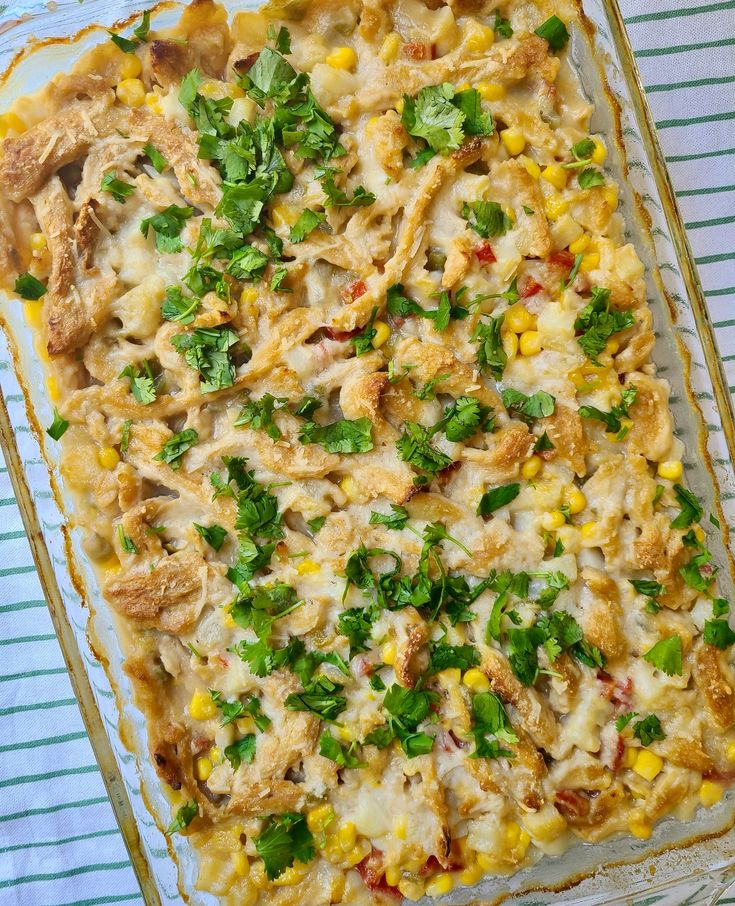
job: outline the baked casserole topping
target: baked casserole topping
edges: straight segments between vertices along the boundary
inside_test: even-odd
[[[116,615],[138,706],[147,718],[151,755],[173,806],[169,834],[183,833],[199,852],[199,886],[232,904],[379,903],[437,897],[561,852],[575,837],[592,844],[622,831],[645,841],[658,819],[716,805],[735,773],[735,696],[727,602],[719,597],[707,536],[718,524],[683,483],[682,444],[674,435],[667,387],[651,361],[654,333],[642,266],[618,209],[618,187],[606,168],[606,139],[589,131],[592,112],[567,57],[575,10],[567,2],[273,1],[263,11],[227,14],[210,0],[194,0],[175,27],[158,31],[147,14],[2,116],[0,272],[39,332],[65,485],[76,501],[74,523]]]

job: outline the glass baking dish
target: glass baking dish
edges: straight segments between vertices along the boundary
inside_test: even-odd
[[[131,687],[124,673],[112,619],[81,549],[57,481],[55,452],[42,429],[53,419],[42,366],[21,302],[4,298],[0,302],[0,391],[0,438],[46,596],[89,734],[147,904],[213,904],[216,898],[195,890],[197,864],[185,840],[169,841],[163,832],[171,810],[148,758],[143,717],[131,703]],[[672,383],[672,406],[678,434],[686,448],[685,464],[689,486],[722,525],[722,533],[711,530],[708,543],[721,570],[722,593],[732,600],[735,565],[729,553],[729,525],[735,525],[735,422],[715,338],[616,0],[582,0],[583,28],[574,30],[570,53],[590,100],[596,104],[591,130],[607,135],[611,170],[621,186],[621,209],[647,271],[648,291],[658,336],[654,357],[660,373]],[[735,789],[715,808],[699,811],[690,824],[665,819],[647,842],[625,837],[592,846],[573,845],[561,858],[549,858],[509,878],[485,878],[474,890],[456,890],[443,902],[481,906],[505,902],[526,906],[546,904],[713,904],[735,875],[735,858],[727,833],[735,824]],[[20,0],[0,29],[0,68],[10,67],[0,81],[0,109],[6,109],[14,98],[38,89],[53,74],[68,68],[81,52],[106,38],[102,28],[133,17],[141,9],[126,0],[63,0],[46,4]],[[165,25],[179,15],[178,3],[159,4],[154,20]],[[256,8],[258,0],[227,0],[227,8]]]

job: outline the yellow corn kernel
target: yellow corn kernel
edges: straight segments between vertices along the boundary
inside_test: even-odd
[[[353,867],[358,864],[371,852],[372,848],[370,841],[365,838],[361,838],[349,852],[345,856],[344,860],[348,866]]]
[[[700,544],[703,544],[706,536],[704,531],[700,525],[695,525],[693,530],[695,537]]]
[[[521,159],[526,170],[531,177],[537,180],[541,177],[541,169],[538,163],[525,156]]]
[[[482,82],[477,85],[476,89],[480,95],[481,99],[487,101],[494,101],[503,99],[505,95],[505,88],[502,84],[498,83]]]
[[[347,727],[342,726],[338,728],[339,735],[345,742],[351,742],[353,739],[352,735],[350,731]]]
[[[395,865],[389,865],[385,871],[385,878],[386,882],[389,886],[396,887],[400,881],[402,876],[400,868]]]
[[[542,809],[539,813],[530,813],[523,816],[524,829],[535,839],[544,842],[551,842],[559,837],[567,828],[566,820],[554,807]]]
[[[706,807],[712,807],[720,801],[724,792],[722,785],[708,780],[704,780],[699,791],[699,798],[702,805]]]
[[[389,666],[395,664],[396,654],[396,646],[394,642],[387,642],[382,648],[381,655],[382,661]]]
[[[332,67],[338,69],[353,71],[357,64],[357,55],[353,48],[349,47],[340,47],[334,49],[326,58],[325,62]]]
[[[494,30],[488,26],[475,26],[468,35],[465,41],[466,48],[471,52],[482,52],[487,50],[494,43],[495,37]]]
[[[0,116],[0,138],[5,138],[10,131],[20,134],[26,131],[26,126],[23,120],[17,114],[9,112]]]
[[[242,290],[240,297],[240,304],[245,305],[253,305],[257,299],[258,293],[254,287],[247,287]]]
[[[403,98],[400,98],[395,105],[395,109],[398,114],[402,115],[404,110],[405,102]]]
[[[399,892],[407,899],[413,901],[419,900],[424,894],[424,883],[419,880],[404,878],[397,885]]]
[[[197,90],[202,96],[210,98],[217,97],[221,94],[224,87],[213,81],[207,80],[200,84]]]
[[[681,461],[665,461],[663,462],[659,462],[657,469],[657,474],[662,478],[673,481],[677,481],[682,478],[683,470],[683,466]]]
[[[226,628],[234,629],[237,626],[229,610],[223,610],[223,623]]]
[[[203,691],[196,691],[193,695],[189,704],[189,712],[192,718],[203,721],[213,718],[217,712],[217,706],[208,693]]]
[[[372,346],[376,349],[384,345],[390,337],[391,333],[391,328],[384,322],[379,320],[374,322],[373,327],[375,331],[375,335],[372,340]]]
[[[735,762],[735,741],[727,745],[726,752],[726,756],[727,760],[731,762]]]
[[[209,757],[201,757],[196,760],[195,767],[195,773],[196,779],[203,782],[207,780],[211,774],[213,769],[213,764]]]
[[[256,727],[252,715],[247,714],[243,717],[238,719],[235,723],[235,725],[240,733],[244,734],[255,731]]]
[[[450,892],[454,886],[454,881],[452,875],[448,872],[442,872],[432,877],[425,886],[425,894],[430,897],[436,897],[444,895]]]
[[[595,148],[591,156],[592,162],[600,166],[605,162],[607,155],[607,150],[600,140],[594,139]]]
[[[507,151],[510,156],[516,156],[522,153],[526,145],[526,141],[524,135],[517,129],[511,127],[500,132],[500,137]]]
[[[404,872],[411,874],[417,874],[425,867],[425,862],[420,859],[413,858],[415,859],[409,859],[403,862],[402,867]]]
[[[340,825],[337,832],[338,841],[343,852],[347,853],[355,846],[357,839],[356,825],[353,822],[349,821]]]
[[[505,332],[502,337],[502,345],[508,359],[511,360],[516,357],[518,350],[518,335],[512,332]]]
[[[519,842],[521,830],[520,826],[515,821],[510,821],[506,827],[505,832],[505,839],[506,845],[510,848],[512,848]]]
[[[607,204],[611,211],[616,210],[618,203],[618,189],[616,185],[610,185],[603,188],[603,196]]]
[[[35,232],[31,234],[29,242],[31,250],[36,251],[43,251],[47,246],[47,241],[45,235],[40,232]]]
[[[47,394],[51,402],[57,402],[60,400],[61,396],[56,378],[51,376],[46,380]]]
[[[485,872],[493,872],[497,870],[498,866],[497,860],[492,856],[490,854],[478,852],[476,859],[479,866]]]
[[[304,877],[309,870],[309,865],[296,860],[292,866],[286,869],[275,879],[271,883],[275,886],[280,887],[289,886],[293,886],[299,883]]]
[[[589,521],[580,526],[580,533],[583,540],[587,541],[591,540],[596,534],[598,523],[594,521]]]
[[[110,470],[114,469],[120,461],[120,457],[118,451],[113,447],[103,447],[98,453],[98,461],[102,468]]]
[[[146,92],[142,80],[135,78],[128,78],[120,81],[116,88],[116,94],[119,101],[126,106],[133,108],[137,108],[143,104],[146,98]]]
[[[286,205],[274,205],[271,211],[273,220],[276,226],[285,225],[291,226],[295,223],[299,216],[298,210],[294,207]]]
[[[547,218],[551,220],[557,220],[567,213],[570,205],[569,201],[558,195],[552,195],[545,199],[544,208]]]
[[[358,491],[357,485],[354,479],[350,476],[347,476],[339,482],[339,487],[348,499],[348,501],[353,501],[356,499]]]
[[[634,820],[629,820],[629,830],[631,834],[639,839],[644,840],[649,839],[652,833],[651,826],[644,821]]]
[[[322,833],[325,829],[334,819],[334,812],[330,803],[324,803],[309,810],[306,817],[308,829],[314,834]]]
[[[562,168],[560,164],[551,164],[543,168],[541,175],[544,179],[560,191],[566,187],[567,181],[567,171]]]
[[[633,770],[637,774],[650,782],[659,774],[663,767],[663,759],[654,753],[646,749],[640,749]]]
[[[542,461],[539,456],[533,455],[525,462],[523,464],[520,469],[521,477],[528,481],[532,479],[540,472],[542,465]]]
[[[638,757],[639,750],[638,748],[628,746],[625,750],[623,760],[623,765],[627,768],[633,768]]]
[[[297,567],[297,574],[302,575],[311,574],[320,572],[321,566],[313,560],[305,559]]]
[[[126,79],[135,78],[140,75],[142,68],[141,62],[135,54],[127,54],[127,52],[121,62],[120,73],[121,79]]]
[[[154,92],[148,92],[145,96],[145,104],[151,111],[153,113],[157,115],[161,115],[163,111],[160,96]]]
[[[393,832],[397,839],[405,840],[407,836],[407,820],[405,815],[402,815],[395,819],[393,826]]]
[[[487,692],[490,688],[490,684],[486,675],[480,670],[476,668],[471,668],[465,672],[462,681],[469,690],[475,694]]]
[[[513,305],[506,311],[503,326],[516,333],[520,334],[534,328],[536,324],[536,317],[532,314],[522,305],[518,303]]]
[[[520,335],[519,340],[519,350],[522,355],[527,356],[532,356],[537,354],[542,350],[539,331],[533,330],[527,330]]]
[[[558,510],[546,513],[542,516],[541,523],[543,528],[547,531],[553,531],[563,526],[566,521],[564,514]]]
[[[465,867],[459,874],[459,880],[462,885],[469,886],[474,886],[482,877],[484,873],[483,869],[477,861],[474,861],[473,863]]]
[[[222,763],[223,759],[223,754],[221,749],[217,746],[213,746],[209,752],[209,757],[214,764]]]
[[[37,329],[42,326],[42,320],[43,302],[27,301],[24,305],[23,311],[27,322],[32,328]],[[37,343],[41,350],[45,348],[42,343]]]
[[[397,32],[392,32],[387,35],[382,44],[379,53],[380,59],[387,64],[393,62],[397,57],[401,44],[401,37]]]
[[[231,861],[236,874],[240,877],[246,877],[249,872],[249,861],[247,855],[244,851],[241,850],[237,852],[231,853]]]
[[[461,682],[461,670],[458,668],[447,668],[438,673],[437,677],[444,686],[447,687],[457,685]]]
[[[586,250],[590,243],[590,237],[588,234],[584,234],[571,243],[568,247],[569,251],[574,255],[582,253]]]
[[[600,262],[600,253],[592,252],[583,255],[580,265],[579,270],[584,273],[589,273],[598,267]]]
[[[587,504],[586,498],[583,492],[579,488],[571,486],[573,487],[568,488],[564,496],[570,512],[572,515],[576,515],[584,510]]]
[[[614,356],[618,352],[620,348],[620,344],[618,340],[612,337],[607,340],[604,351],[607,355]]]

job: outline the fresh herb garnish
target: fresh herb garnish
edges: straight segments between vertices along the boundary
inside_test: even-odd
[[[187,325],[194,321],[201,302],[197,297],[189,298],[184,296],[180,287],[176,286],[170,286],[166,288],[165,298],[161,305],[161,316],[166,320],[179,323],[183,325]]]
[[[544,39],[548,42],[550,49],[556,52],[563,50],[567,43],[570,36],[564,22],[557,15],[553,15],[535,30],[535,34]]]
[[[19,275],[15,282],[14,289],[15,293],[25,300],[30,301],[36,301],[42,297],[47,291],[47,287],[39,280],[29,273],[24,273]]]
[[[648,746],[651,742],[663,740],[666,736],[661,726],[659,718],[654,714],[652,714],[634,724],[633,735],[640,741],[643,746]]]
[[[605,426],[608,433],[614,434],[617,441],[623,440],[629,430],[629,424],[624,424],[622,419],[627,419],[629,415],[629,410],[635,401],[637,394],[637,389],[634,385],[622,390],[620,402],[612,407],[609,413],[595,407],[589,406],[583,406],[578,409],[580,417],[601,421]]]
[[[311,421],[305,423],[299,430],[299,440],[305,444],[320,444],[327,452],[344,454],[357,453],[364,453],[373,449],[374,445],[372,439],[372,424],[369,418],[362,418],[355,420],[343,420],[323,426]]]
[[[262,860],[267,878],[271,881],[277,878],[296,861],[307,863],[314,858],[316,851],[312,834],[307,825],[305,815],[288,813],[270,816],[267,820],[264,829],[255,840],[255,848]]]
[[[283,434],[273,419],[273,413],[283,408],[286,402],[286,398],[275,398],[270,393],[266,393],[258,399],[250,399],[241,410],[234,423],[235,427],[249,426],[254,429],[264,431],[274,441],[278,441]]]
[[[429,442],[432,435],[432,429],[424,427],[412,421],[406,421],[404,434],[396,443],[397,450],[399,459],[408,463],[423,471],[433,475],[450,465],[452,461],[449,456],[435,449]]]
[[[54,416],[53,421],[47,429],[46,433],[54,440],[58,441],[68,428],[70,423],[62,417],[55,406],[53,410]]]
[[[311,232],[313,232],[326,218],[325,214],[305,209],[290,229],[289,237],[289,241],[295,244],[303,242]]]
[[[629,311],[610,310],[610,290],[594,286],[591,291],[592,295],[591,301],[579,312],[574,324],[575,330],[582,332],[577,338],[578,343],[587,356],[595,365],[599,365],[598,356],[605,348],[607,341],[613,334],[626,329],[634,325],[635,321],[633,314]]]
[[[403,507],[391,503],[391,514],[384,514],[373,511],[370,516],[369,524],[377,524],[384,525],[388,528],[395,530],[402,530],[407,524],[409,517],[408,511]]]
[[[335,762],[338,767],[352,769],[367,767],[367,762],[362,762],[355,753],[357,746],[357,742],[353,742],[347,746],[343,745],[326,730],[321,735],[319,741],[319,754]]]
[[[723,619],[705,620],[704,629],[704,642],[723,650],[735,643],[735,634],[726,620]]]
[[[514,500],[520,492],[520,485],[517,483],[507,485],[488,490],[483,494],[479,503],[477,510],[478,515],[485,516],[489,516],[495,511],[505,506]]]
[[[463,203],[462,214],[463,218],[468,221],[468,225],[480,236],[485,239],[503,236],[513,226],[513,222],[496,201],[480,201],[469,204]]]
[[[140,228],[143,235],[147,238],[150,228],[154,231],[157,252],[166,253],[173,253],[181,251],[183,247],[180,237],[180,233],[188,218],[192,216],[194,212],[192,207],[185,207],[170,205],[163,211],[141,221]]]
[[[121,548],[124,552],[137,555],[139,551],[135,543],[125,532],[121,522],[118,526],[118,537]]]
[[[515,389],[507,388],[502,393],[503,403],[507,409],[515,411],[525,420],[537,419],[551,416],[555,409],[555,397],[544,391],[540,390],[529,396]]]
[[[168,836],[181,831],[189,825],[198,815],[198,806],[195,800],[190,800],[178,809],[174,818],[166,830]]]
[[[659,641],[650,649],[642,655],[645,660],[654,667],[669,675],[682,675],[682,644],[681,637],[677,634]]]
[[[197,328],[190,333],[184,333],[173,336],[171,342],[178,352],[182,353],[188,365],[200,373],[200,389],[202,393],[209,393],[232,386],[235,378],[235,369],[228,350],[239,342],[239,336],[230,327]]]
[[[505,711],[502,701],[492,692],[487,691],[473,696],[472,702],[473,722],[471,732],[475,739],[475,749],[470,757],[475,758],[483,757],[492,759],[500,757],[512,757],[512,752],[502,747],[501,742],[513,744],[518,742],[518,736],[514,731]],[[488,736],[496,737],[489,741]]]
[[[227,529],[218,524],[214,524],[208,527],[193,522],[193,526],[197,532],[215,551],[219,551],[228,535]]]
[[[256,736],[253,732],[244,736],[224,749],[224,754],[230,763],[235,772],[242,763],[249,764],[253,762],[256,752]]]
[[[168,165],[166,158],[150,143],[146,143],[141,150],[144,155],[146,155],[155,169],[160,175]]]
[[[199,438],[198,433],[195,429],[190,428],[175,434],[165,442],[160,452],[153,457],[154,460],[164,462],[170,464],[173,470],[179,470],[181,466],[181,459],[186,452],[198,443]]]
[[[102,177],[100,190],[111,194],[116,201],[124,205],[127,199],[135,190],[135,186],[117,178],[115,172],[109,172]]]
[[[146,361],[142,363],[142,369],[136,364],[130,364],[125,367],[118,377],[120,379],[127,377],[130,381],[130,390],[136,401],[143,405],[147,405],[155,401],[156,397],[156,392],[155,381],[151,367],[150,362]]]

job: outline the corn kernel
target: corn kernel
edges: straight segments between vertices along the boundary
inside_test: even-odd
[[[394,664],[396,657],[396,646],[394,642],[387,642],[382,648],[381,654],[382,662],[390,666]]]
[[[154,92],[148,92],[145,96],[145,104],[151,111],[153,113],[160,116],[163,112],[160,96]]]
[[[526,145],[526,141],[524,135],[517,129],[511,127],[500,132],[500,137],[507,151],[510,156],[516,156],[522,153]]]
[[[379,53],[380,59],[387,64],[393,62],[397,57],[401,44],[401,37],[397,32],[392,32],[387,35],[382,44]]]
[[[608,185],[603,190],[603,196],[607,204],[611,211],[617,210],[618,202],[618,189],[616,185]]]
[[[358,488],[356,482],[351,476],[347,476],[339,482],[339,486],[349,501],[353,501],[357,498]]]
[[[488,26],[475,26],[468,35],[465,42],[466,48],[471,52],[482,52],[487,50],[494,43],[495,37],[494,30]]]
[[[541,523],[543,528],[547,531],[553,531],[563,526],[566,521],[564,514],[558,510],[546,513],[542,516]]]
[[[598,267],[600,262],[600,253],[592,252],[583,255],[579,268],[580,272],[589,273]]]
[[[112,471],[120,461],[120,457],[118,451],[113,447],[103,447],[98,453],[98,460],[101,467]]]
[[[353,867],[361,862],[372,850],[372,844],[365,838],[361,838],[349,852],[345,856],[344,860],[348,866]]]
[[[522,305],[517,303],[513,305],[506,311],[503,326],[516,333],[520,334],[534,328],[536,324],[536,317],[532,314]]]
[[[653,781],[663,768],[663,759],[654,753],[644,749],[640,749],[635,764],[633,767],[633,771],[640,776],[649,781]]]
[[[638,757],[639,750],[638,748],[628,746],[625,750],[623,760],[623,765],[627,768],[631,769],[635,764]]]
[[[340,846],[345,854],[354,848],[357,838],[356,826],[353,822],[349,821],[340,825],[337,834]]]
[[[231,861],[236,874],[240,877],[246,877],[249,872],[249,861],[246,853],[242,851],[231,853]]]
[[[325,803],[309,810],[306,817],[308,829],[314,834],[321,834],[325,829],[334,819],[334,812],[330,803]]]
[[[612,337],[607,340],[604,351],[607,355],[614,356],[618,352],[620,348],[620,344],[618,340]]]
[[[657,469],[657,474],[662,478],[673,481],[677,481],[682,478],[683,470],[683,466],[681,461],[665,461],[663,462],[659,462]]]
[[[607,151],[604,145],[598,139],[594,139],[595,148],[591,155],[591,159],[594,164],[601,166],[605,162],[607,155]]]
[[[217,707],[215,703],[207,692],[197,691],[193,695],[189,704],[189,712],[192,718],[203,721],[213,718],[217,712]]]
[[[385,878],[386,882],[389,886],[396,887],[399,883],[402,877],[401,871],[399,867],[394,865],[389,865],[385,871]]]
[[[580,526],[580,533],[583,540],[588,541],[592,540],[596,533],[597,529],[598,523],[594,521],[589,521]]]
[[[245,305],[251,305],[255,303],[258,297],[258,291],[253,287],[247,287],[242,290],[240,297],[240,304]]]
[[[519,351],[524,356],[532,356],[537,354],[542,350],[539,331],[534,330],[527,330],[519,336]]]
[[[209,757],[214,764],[222,763],[223,757],[222,751],[218,746],[213,746],[209,752]]]
[[[33,232],[30,237],[30,246],[33,251],[43,251],[47,246],[47,241],[45,235],[40,232]]]
[[[438,673],[437,677],[444,686],[449,687],[447,686],[458,685],[461,681],[461,670],[458,668],[446,668]]]
[[[483,869],[477,861],[475,861],[470,865],[466,866],[459,875],[459,880],[462,885],[469,886],[474,886],[482,877],[484,873]]]
[[[570,205],[569,201],[558,195],[551,195],[545,199],[544,208],[547,218],[551,220],[557,220],[567,213]]]
[[[544,842],[551,842],[560,836],[567,829],[567,823],[563,816],[553,807],[545,807],[541,811],[524,815],[522,820],[526,831],[535,839]]]
[[[61,395],[56,378],[52,376],[49,376],[46,381],[47,395],[52,402],[59,402]]]
[[[502,337],[502,345],[508,359],[511,360],[517,356],[519,340],[518,342],[518,335],[513,332],[505,332]]]
[[[454,886],[454,881],[452,875],[448,872],[444,872],[436,875],[431,878],[426,885],[425,890],[425,894],[430,897],[436,897],[444,895],[450,892]]]
[[[587,504],[586,498],[583,492],[578,488],[574,487],[570,487],[565,494],[565,501],[569,507],[569,510],[572,515],[576,515],[584,510]]]
[[[560,164],[551,164],[543,168],[541,175],[544,179],[560,191],[566,187],[567,181],[567,171],[562,168]]]
[[[497,860],[492,856],[490,854],[478,852],[476,859],[478,864],[484,872],[493,872],[497,870],[498,866]]]
[[[357,64],[357,55],[353,48],[349,47],[340,47],[334,49],[326,58],[325,62],[330,66],[337,69],[348,70],[353,71]]]
[[[246,734],[255,730],[255,724],[252,715],[248,714],[243,717],[238,719],[235,724],[239,732],[243,734]]]
[[[403,98],[400,98],[395,105],[395,109],[398,114],[402,115],[404,110],[405,102]]]
[[[271,883],[275,886],[280,887],[289,886],[293,886],[299,883],[304,877],[309,870],[309,865],[296,860],[292,866],[286,869],[275,879]]]
[[[696,525],[693,530],[695,537],[700,544],[703,544],[706,536],[704,531],[700,525]]]
[[[588,234],[584,234],[568,245],[569,252],[575,255],[582,253],[586,250],[590,243],[590,237]]]
[[[482,82],[477,85],[476,89],[480,95],[481,99],[489,102],[503,99],[505,96],[505,87],[499,83]]]
[[[119,101],[126,106],[133,108],[137,108],[145,102],[146,96],[145,88],[142,81],[136,78],[128,78],[120,81],[116,88],[116,94]]]
[[[521,477],[528,481],[532,479],[540,472],[542,465],[542,461],[539,456],[533,455],[525,462],[523,464],[520,469]]]
[[[407,820],[405,814],[395,819],[393,826],[393,832],[397,839],[405,840],[407,836]]]
[[[372,346],[376,349],[384,345],[390,337],[391,333],[390,327],[384,322],[379,320],[374,322],[373,327],[375,331],[375,335],[372,340]]]
[[[399,892],[407,899],[413,901],[419,900],[424,894],[424,885],[422,881],[407,878],[403,878],[397,885]]]
[[[521,159],[526,170],[531,177],[537,180],[541,177],[541,169],[538,163],[525,156]]]
[[[120,73],[121,79],[126,79],[135,78],[140,75],[142,68],[141,62],[135,54],[127,54],[127,52],[121,62]]]
[[[320,572],[321,566],[313,560],[306,559],[306,560],[301,561],[297,567],[297,574],[302,575],[311,574]]]
[[[196,779],[203,782],[207,780],[211,774],[213,769],[213,764],[209,757],[201,757],[196,760],[195,767],[195,773]]]
[[[490,684],[486,675],[480,670],[476,668],[471,668],[465,672],[462,681],[469,690],[475,694],[487,692],[490,688]]]
[[[9,112],[0,116],[0,138],[5,138],[10,131],[20,134],[26,131],[26,126],[23,120],[17,114]]]
[[[727,745],[726,752],[726,757],[728,761],[735,762],[735,741]]]
[[[632,835],[642,840],[650,839],[652,831],[650,825],[642,821],[634,820],[629,820],[629,830]]]
[[[704,780],[699,791],[699,798],[702,805],[706,807],[712,807],[720,801],[724,792],[722,785],[708,780]]]

